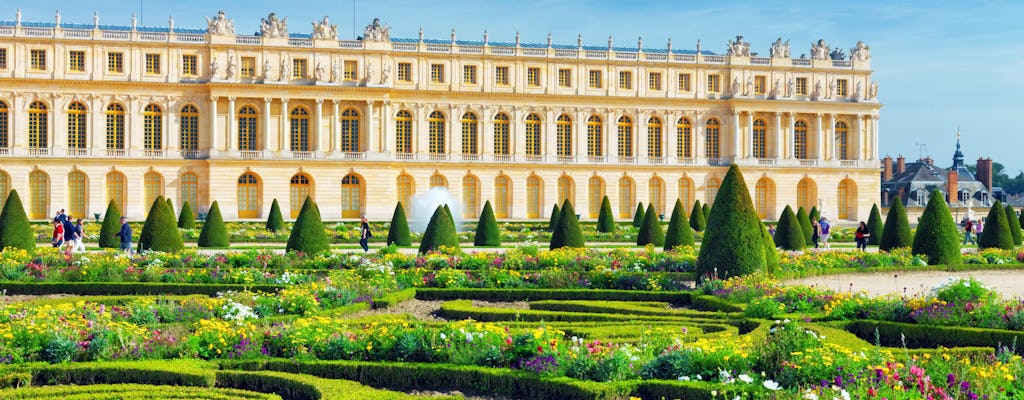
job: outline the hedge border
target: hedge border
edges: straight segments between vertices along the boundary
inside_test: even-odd
[[[599,289],[489,289],[467,288],[417,288],[415,297],[420,300],[460,300],[467,299],[497,302],[506,302],[540,300],[599,300],[667,302],[679,305],[691,305],[692,292],[669,292]]]
[[[869,342],[874,342],[876,329],[880,345],[892,347],[903,347],[919,349],[942,347],[952,348],[977,347],[999,348],[1001,346],[1011,347],[1013,343],[1019,343],[1015,350],[1018,355],[1024,355],[1024,336],[1024,332],[1018,331],[980,328],[926,325],[885,321],[867,320],[855,320],[845,324],[846,330]]]
[[[38,295],[57,294],[92,295],[189,295],[197,294],[208,295],[215,295],[219,292],[248,290],[266,292],[275,292],[289,286],[280,285],[256,284],[252,285],[234,284],[201,284],[179,283],[137,282],[28,282],[4,281],[0,284],[0,290],[5,290],[8,295]]]

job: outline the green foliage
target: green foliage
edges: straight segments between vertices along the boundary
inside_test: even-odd
[[[893,201],[886,218],[881,239],[879,246],[879,251],[889,251],[903,247],[910,247],[912,244],[912,237],[910,228],[905,209],[901,199],[898,195]]]
[[[386,243],[388,245],[395,244],[399,246],[411,246],[411,235],[404,208],[400,201],[396,205],[390,225]]]
[[[1023,230],[1024,228],[1024,211],[1022,211],[1019,218],[1019,223]]]
[[[271,232],[276,232],[282,229],[284,225],[284,221],[282,213],[278,202],[276,198],[275,198],[272,203],[268,218],[266,225],[266,229]]]
[[[444,204],[444,211],[446,216],[451,224],[455,228],[456,234],[457,232],[457,227],[455,227],[454,217],[448,204]]]
[[[280,285],[252,284],[245,285],[239,284],[220,284],[168,283],[140,282],[4,282],[3,286],[8,295],[40,295],[59,294],[63,293],[77,295],[188,295],[199,294],[209,296],[214,296],[219,292],[251,290],[252,291],[275,292],[285,287]]]
[[[665,241],[664,233],[656,211],[653,206],[653,203],[650,203],[645,214],[643,223],[638,233],[637,240],[637,246],[644,246],[648,244],[652,244],[656,246],[663,246]]]
[[[1007,204],[1005,206],[1009,228],[1013,239],[1013,243],[1018,246],[1022,244],[1022,240],[1024,240],[1024,236],[1022,238],[1021,225],[1016,212],[1013,207]]]
[[[416,288],[416,299],[432,301],[443,300],[471,299],[494,302],[533,301],[538,300],[589,300],[667,302],[675,304],[686,305],[691,303],[691,292],[675,291],[650,291],[628,290],[590,289],[516,289],[442,288]]]
[[[187,200],[183,205],[178,217],[178,227],[182,229],[195,229],[195,215],[190,204]]]
[[[760,228],[762,235],[762,241],[765,257],[765,264],[768,274],[774,274],[777,268],[779,263],[777,250],[772,237],[767,228],[762,222],[758,221],[760,224]]]
[[[706,203],[702,205],[702,212],[704,216],[705,221],[709,221],[710,219],[711,205],[710,205]]]
[[[633,227],[639,228],[642,226],[645,215],[644,206],[643,208],[642,202],[638,202],[638,204],[634,214]]]
[[[2,212],[0,212],[0,250],[10,247],[28,250],[36,248],[35,239],[28,219],[19,196],[16,190],[11,190],[3,206]]]
[[[553,205],[550,215],[548,230],[550,231],[554,231],[559,219],[560,215],[560,210],[557,203]]]
[[[293,226],[287,243],[286,252],[296,251],[312,255],[318,254],[330,251],[330,245],[328,236],[324,229],[323,223],[318,208],[311,198],[307,197]]]
[[[821,216],[820,214],[820,210],[818,210],[816,206],[813,206],[808,215],[809,217],[812,221],[816,221],[820,220]]]
[[[810,245],[812,242],[813,232],[813,228],[810,217],[806,210],[800,206],[796,214],[796,217],[804,236],[805,247]]]
[[[443,206],[438,206],[431,218],[424,233],[418,250],[420,254],[425,254],[430,251],[435,250],[439,250],[443,247],[459,249],[459,243],[457,233],[451,218]]]
[[[474,246],[500,246],[501,243],[500,232],[490,201],[486,201],[477,224],[477,228],[474,240]]]
[[[726,175],[716,196],[703,240],[704,244],[715,244],[701,246],[696,265],[696,270],[698,282],[709,279],[722,279],[749,274],[764,269],[767,265],[763,229],[738,166],[732,165]]]
[[[961,264],[960,241],[958,229],[947,206],[944,196],[939,190],[934,190],[931,194],[926,207],[920,219],[913,241],[912,254],[927,256],[929,265],[938,265],[957,266]]]
[[[1012,235],[1010,231],[1010,227],[1005,209],[1000,201],[996,201],[993,205],[985,221],[983,230],[978,240],[978,246],[982,249],[989,248],[1014,249],[1014,244]]]
[[[213,247],[225,248],[230,246],[230,241],[219,207],[218,202],[214,201],[211,205],[210,209],[197,242],[198,246],[202,248]]]
[[[678,246],[694,246],[694,239],[692,230],[688,223],[681,201],[677,199],[673,209],[667,231],[665,235],[664,250],[668,251]]]
[[[166,202],[169,210],[171,210],[172,214],[174,213],[174,206],[171,198],[166,198]]]
[[[802,250],[806,247],[805,232],[803,232],[802,225],[798,220],[791,207],[787,205],[784,209],[777,225],[774,240],[774,245],[784,250],[797,251]]]
[[[880,243],[882,234],[884,230],[884,226],[877,203],[872,205],[873,206],[866,224],[869,233],[868,244],[873,245],[877,245]]]
[[[121,226],[120,219],[121,215],[119,205],[112,199],[109,203],[105,213],[98,241],[100,248],[119,248],[120,244],[120,240],[116,235],[120,230]]]
[[[175,252],[183,250],[184,246],[180,232],[178,231],[176,219],[164,198],[161,196],[154,201],[149,211],[138,240],[138,251],[141,252],[147,250],[167,252]]]
[[[616,226],[612,209],[608,197],[604,196],[602,200],[597,226],[597,231],[604,233],[614,233],[616,230]]]
[[[706,216],[702,206],[699,200],[696,200],[690,213],[689,218],[689,226],[694,230],[698,232],[703,232],[706,228]]]
[[[581,228],[575,214],[572,204],[567,199],[563,204],[561,208],[558,222],[553,231],[549,248],[554,249],[565,247],[585,247]]]

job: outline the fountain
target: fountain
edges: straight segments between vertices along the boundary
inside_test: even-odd
[[[461,206],[445,187],[434,187],[424,193],[413,196],[412,201],[412,214],[414,218],[409,220],[410,231],[424,233],[430,218],[438,206],[447,204],[452,214],[455,224],[457,230],[461,229],[462,217]]]

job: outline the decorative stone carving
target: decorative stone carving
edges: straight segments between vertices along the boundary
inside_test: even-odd
[[[174,30],[175,24],[174,19],[172,15],[170,15],[169,18],[168,22],[168,26],[169,32],[173,32]]]
[[[335,62],[332,67],[332,71],[331,82],[337,83],[341,81],[342,77],[342,66],[341,62]]]
[[[779,37],[772,45],[770,52],[770,58],[790,58],[791,56],[789,45],[789,39],[784,42]]]
[[[232,20],[227,18],[224,11],[220,10],[215,18],[206,17],[208,25],[207,34],[227,35],[235,35],[235,28]],[[134,21],[134,14],[133,19]]]
[[[863,87],[863,86],[862,82],[858,81],[856,85],[856,88],[852,95],[853,99],[860,99]]]
[[[819,39],[816,43],[812,43],[812,46],[810,51],[812,59],[817,60],[824,60],[828,59],[830,49],[824,39]]]
[[[284,58],[286,59],[282,59],[279,78],[278,81],[286,81],[290,79],[292,74],[292,68],[291,64],[288,59]]]
[[[323,64],[318,62],[315,68],[314,73],[314,80],[318,82],[323,81],[327,73],[327,68]]]
[[[732,91],[731,92],[733,96],[740,95],[741,85],[740,81],[738,77],[734,77],[734,79],[731,86]]]
[[[787,91],[786,95],[787,97],[791,97],[795,95],[795,80],[792,78],[790,78],[787,85]]]
[[[823,87],[821,80],[817,80],[816,82],[814,91],[812,96],[815,100],[821,97],[822,93]]]
[[[93,21],[93,29],[99,29],[99,19],[98,12],[94,12]]]
[[[743,41],[743,36],[739,35],[736,38],[735,42],[730,40],[728,43],[727,54],[733,56],[750,57],[750,44]]]
[[[264,61],[262,72],[262,76],[264,80],[269,80],[270,78],[270,74],[272,70],[272,65],[269,59],[269,58]]]
[[[260,35],[264,37],[280,38],[284,37],[284,38],[288,37],[287,24],[287,17],[280,19],[277,17],[276,13],[271,12],[266,18],[261,18],[260,31]]]
[[[238,65],[233,54],[228,56],[228,62],[226,72],[226,79],[231,80],[235,79],[237,72]]]
[[[855,47],[850,49],[850,59],[856,61],[868,61],[871,59],[870,50],[870,46],[864,44],[863,41],[858,41]]]
[[[772,94],[773,96],[778,97],[782,96],[782,84],[780,79],[776,78],[774,82],[774,86]]]
[[[749,96],[753,94],[754,90],[754,86],[753,79],[752,77],[748,77],[746,83],[744,95]]]
[[[371,62],[366,62],[366,82],[368,85],[376,83],[375,81],[376,75],[376,69],[375,65]]]
[[[337,40],[338,34],[338,24],[330,24],[328,16],[324,16],[322,22],[313,21],[312,24],[313,29],[312,32],[312,37],[315,39],[322,39]]]
[[[830,80],[828,88],[828,92],[826,94],[826,98],[832,98],[836,93],[837,82],[834,78]]]
[[[57,11],[56,9],[55,20],[55,28],[60,28],[61,16],[59,9]]]
[[[846,58],[844,51],[845,50],[839,49],[838,48],[830,52],[829,57],[832,60],[845,60]]]
[[[218,58],[214,55],[210,64],[210,73],[211,79],[217,79],[218,73],[219,75],[219,70],[220,66]]]
[[[135,14],[133,12],[131,20],[131,29],[132,31],[136,31],[137,25],[137,19]]]
[[[362,40],[370,42],[386,42],[390,41],[390,26],[381,24],[379,18],[374,18],[373,22],[365,27]]]
[[[392,68],[391,64],[389,63],[385,63],[383,69],[381,79],[381,81],[380,81],[382,85],[387,85],[389,82],[391,74]]]
[[[873,81],[870,87],[869,95],[869,99],[873,99],[871,100],[877,99],[878,93],[878,83],[877,81]]]
[[[16,25],[19,26],[21,25],[22,19],[22,14],[20,8],[17,8],[16,13]]]

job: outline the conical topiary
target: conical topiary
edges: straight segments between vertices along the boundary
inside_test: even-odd
[[[198,247],[204,248],[215,247],[222,248],[230,246],[230,240],[217,201],[214,201],[211,205],[197,242]]]
[[[784,250],[797,251],[802,250],[806,247],[805,234],[803,231],[802,226],[793,212],[790,206],[787,205],[784,209],[777,224],[775,234],[773,239],[775,247],[781,248]]]
[[[500,236],[500,232],[491,204],[488,199],[486,202],[480,215],[474,240],[474,246],[500,246],[501,242]]]
[[[321,216],[316,205],[310,197],[307,197],[292,228],[287,244],[286,251],[289,252],[295,251],[313,255],[323,253],[330,251],[330,243],[322,222]]]
[[[8,195],[6,200],[0,213],[0,250],[10,247],[27,250],[35,249],[36,245],[33,231],[19,196],[16,190],[11,190]]]
[[[637,228],[641,227],[643,223],[645,216],[645,211],[642,202],[638,202],[638,204],[634,214],[633,226]]]
[[[1013,241],[1016,246],[1022,245],[1022,237],[1021,226],[1016,213],[1013,207],[1006,203],[1005,207],[1008,223]]]
[[[107,206],[98,241],[99,248],[120,248],[120,240],[116,235],[120,230],[121,226],[120,219],[121,217],[119,205],[112,199]]]
[[[665,235],[664,250],[668,251],[678,246],[694,246],[694,240],[693,233],[686,217],[681,201],[677,199],[671,215],[670,221]]]
[[[566,200],[563,204],[560,210],[559,220],[553,231],[549,248],[552,250],[564,247],[584,247],[585,245],[583,240],[582,231],[577,219],[572,205]]]
[[[149,250],[154,251],[168,252],[170,253],[181,251],[184,247],[181,235],[177,228],[177,221],[165,199],[161,195],[154,202],[150,208],[138,240],[138,252]]]
[[[614,233],[616,230],[616,226],[613,212],[611,207],[609,198],[605,195],[602,200],[597,226],[597,231],[604,233]]]
[[[905,209],[899,196],[897,196],[890,207],[884,226],[881,240],[879,246],[879,251],[889,251],[893,249],[904,247],[910,247],[912,244],[912,239],[911,232]]]
[[[866,225],[869,233],[868,242],[869,245],[879,245],[884,227],[884,226],[877,203],[876,205],[874,203]]]
[[[175,209],[171,198],[166,198],[166,203],[168,207],[172,214],[174,214],[174,209]]]
[[[553,232],[558,222],[560,215],[560,210],[557,203],[553,205],[550,215],[548,230]]]
[[[698,283],[713,278],[723,279],[748,274],[766,269],[767,264],[763,230],[739,167],[734,164],[729,169],[714,200],[715,206],[712,208],[696,264],[696,272]]]
[[[692,229],[699,232],[703,232],[706,228],[706,217],[700,202],[698,199],[694,204],[689,217],[689,224]]]
[[[637,240],[637,246],[645,246],[648,244],[652,244],[656,246],[663,246],[665,241],[664,232],[658,219],[658,215],[652,204],[654,203],[649,203],[648,207],[644,215],[645,215],[643,223],[638,233]]]
[[[280,207],[276,198],[275,198],[272,203],[268,218],[266,225],[266,229],[271,232],[276,232],[284,228],[284,221],[282,213]]]
[[[1020,215],[1018,222],[1019,222],[1020,226],[1022,226],[1022,229],[1024,229],[1024,213],[1023,211]]]
[[[1005,209],[1000,201],[997,200],[993,205],[984,223],[984,228],[978,240],[979,249],[996,248],[1008,250],[1014,248],[1013,238],[1010,229]]]
[[[195,215],[192,210],[190,203],[186,200],[183,205],[179,214],[177,223],[179,228],[184,229],[195,229]]]
[[[938,265],[957,266],[961,264],[960,239],[958,228],[949,210],[942,192],[934,190],[931,194],[926,207],[920,219],[913,241],[912,253],[916,255],[927,255],[929,265]]]
[[[449,220],[452,226],[455,227],[455,231],[457,232],[457,227],[455,223],[453,215],[450,208],[448,204],[443,205],[445,213]]]
[[[820,213],[820,209],[819,211],[816,206],[813,206],[811,210],[809,212],[809,219],[813,221],[819,221],[821,217]]]
[[[445,210],[444,206],[438,206],[431,218],[424,233],[418,250],[420,254],[425,254],[430,251],[435,250],[445,247],[459,249],[459,243],[456,231],[451,219]]]
[[[388,245],[395,244],[399,246],[411,246],[411,235],[404,208],[400,201],[396,205],[390,225],[386,244]]]
[[[702,212],[704,216],[704,218],[706,222],[710,220],[710,216],[711,210],[712,208],[710,204],[706,203],[705,202],[702,206]],[[706,230],[706,225],[705,228]]]
[[[774,274],[778,266],[778,254],[773,239],[766,226],[761,221],[757,221],[760,223],[760,228],[762,239],[763,248],[765,256],[765,265],[766,269],[769,274]]]
[[[800,225],[804,238],[805,247],[810,245],[813,241],[813,228],[810,217],[806,211],[803,207],[799,207],[796,216],[797,220]]]

